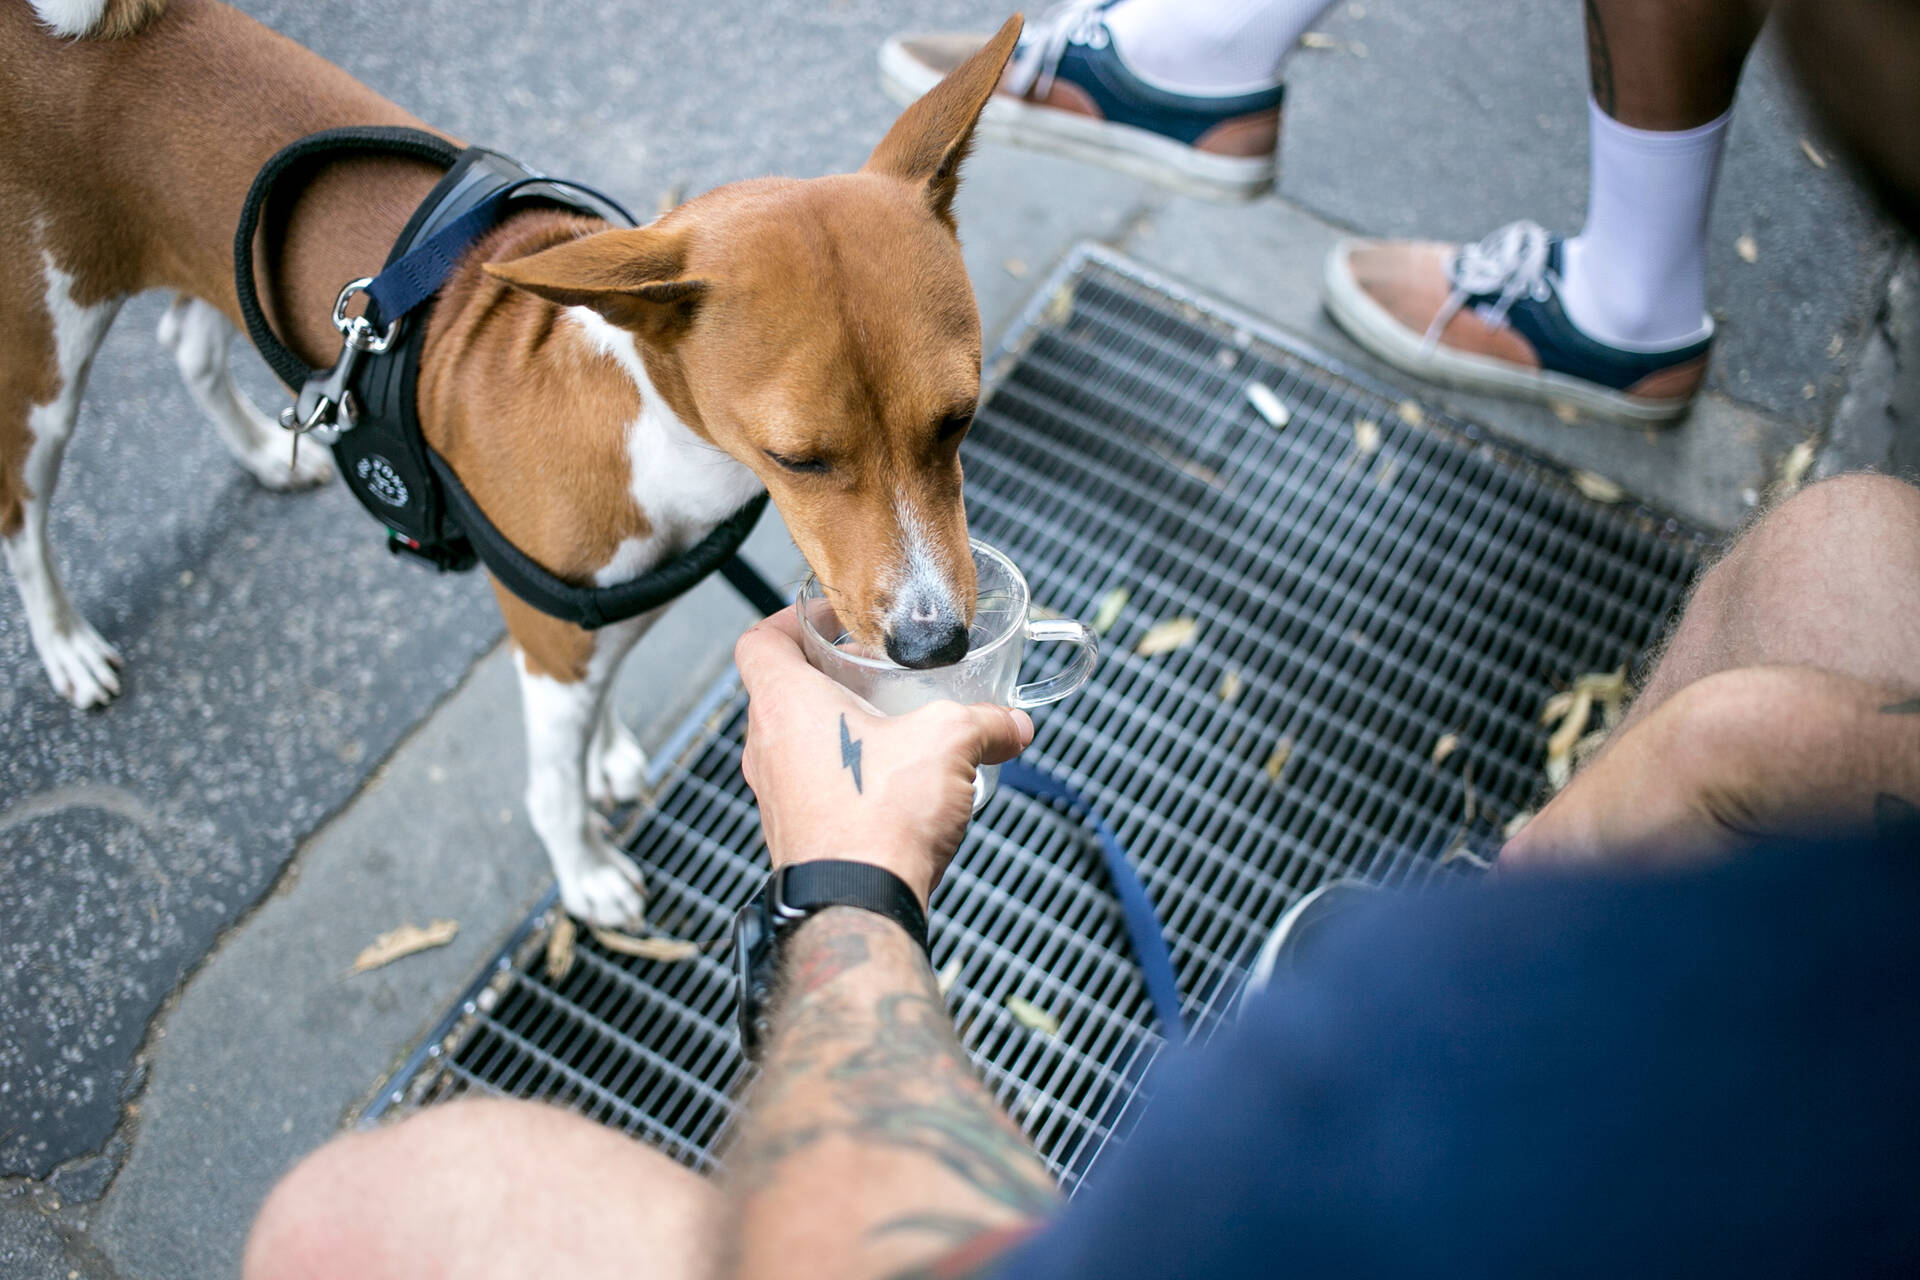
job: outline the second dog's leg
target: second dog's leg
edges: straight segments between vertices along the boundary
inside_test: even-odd
[[[262,486],[277,490],[299,489],[325,483],[334,473],[327,451],[314,441],[303,442],[294,463],[290,437],[242,394],[233,381],[228,358],[234,327],[218,309],[200,299],[178,295],[163,317],[156,336],[174,357],[188,390],[233,456]]]
[[[589,634],[538,615],[502,597],[514,639],[526,721],[529,773],[527,800],[530,819],[551,858],[565,908],[570,914],[596,925],[632,929],[645,923],[645,883],[637,866],[607,838],[602,821],[589,809],[589,788],[612,799],[632,798],[612,794],[631,785],[636,792],[644,773],[644,757],[628,735],[631,757],[618,740],[626,731],[606,727],[608,693],[620,662],[658,614],[651,614]]]

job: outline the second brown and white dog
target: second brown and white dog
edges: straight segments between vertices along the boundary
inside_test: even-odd
[[[974,597],[957,451],[978,397],[982,340],[951,214],[959,165],[1020,28],[1017,20],[901,117],[858,173],[805,180],[763,179],[718,188],[637,229],[619,229],[552,209],[519,212],[473,247],[432,305],[416,398],[424,433],[500,530],[549,570],[579,585],[626,581],[692,544],[764,486],[856,636],[916,666],[962,651]],[[425,126],[324,60],[213,0],[0,0],[0,393],[0,534],[38,653],[58,693],[84,709],[117,695],[119,656],[67,599],[46,540],[47,509],[93,355],[124,297],[160,287],[179,295],[160,329],[196,400],[239,461],[264,484],[281,489],[325,482],[331,469],[314,447],[290,471],[286,436],[234,389],[226,354],[239,314],[229,245],[251,178],[275,151],[310,132],[347,125]],[[590,632],[540,613],[495,584],[521,673],[530,764],[527,803],[571,914],[601,925],[630,926],[644,919],[643,877],[603,833],[588,807],[638,799],[646,760],[606,697],[618,665],[658,612]],[[345,281],[373,273],[439,172],[406,159],[357,158],[330,165],[305,189],[262,254],[268,312],[279,335],[309,364],[330,364],[338,351],[331,304]]]

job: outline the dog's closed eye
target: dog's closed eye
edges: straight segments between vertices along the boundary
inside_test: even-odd
[[[764,450],[766,456],[781,467],[792,472],[807,474],[824,474],[832,469],[827,461],[817,458],[794,457],[780,454],[771,450]]]
[[[972,409],[952,412],[938,422],[936,429],[936,440],[943,443],[952,440],[965,432],[970,426],[974,416]]]

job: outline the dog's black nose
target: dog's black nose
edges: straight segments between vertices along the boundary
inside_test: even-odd
[[[886,649],[890,658],[901,666],[916,669],[932,668],[952,664],[965,656],[969,646],[968,628],[964,623],[949,615],[925,621],[910,619],[891,630],[886,636]]]

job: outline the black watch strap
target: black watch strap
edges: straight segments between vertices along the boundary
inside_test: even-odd
[[[776,931],[832,906],[849,906],[878,913],[903,927],[925,953],[929,950],[927,918],[915,894],[900,877],[871,863],[837,860],[826,860],[793,864],[777,870],[769,884],[769,902]]]

